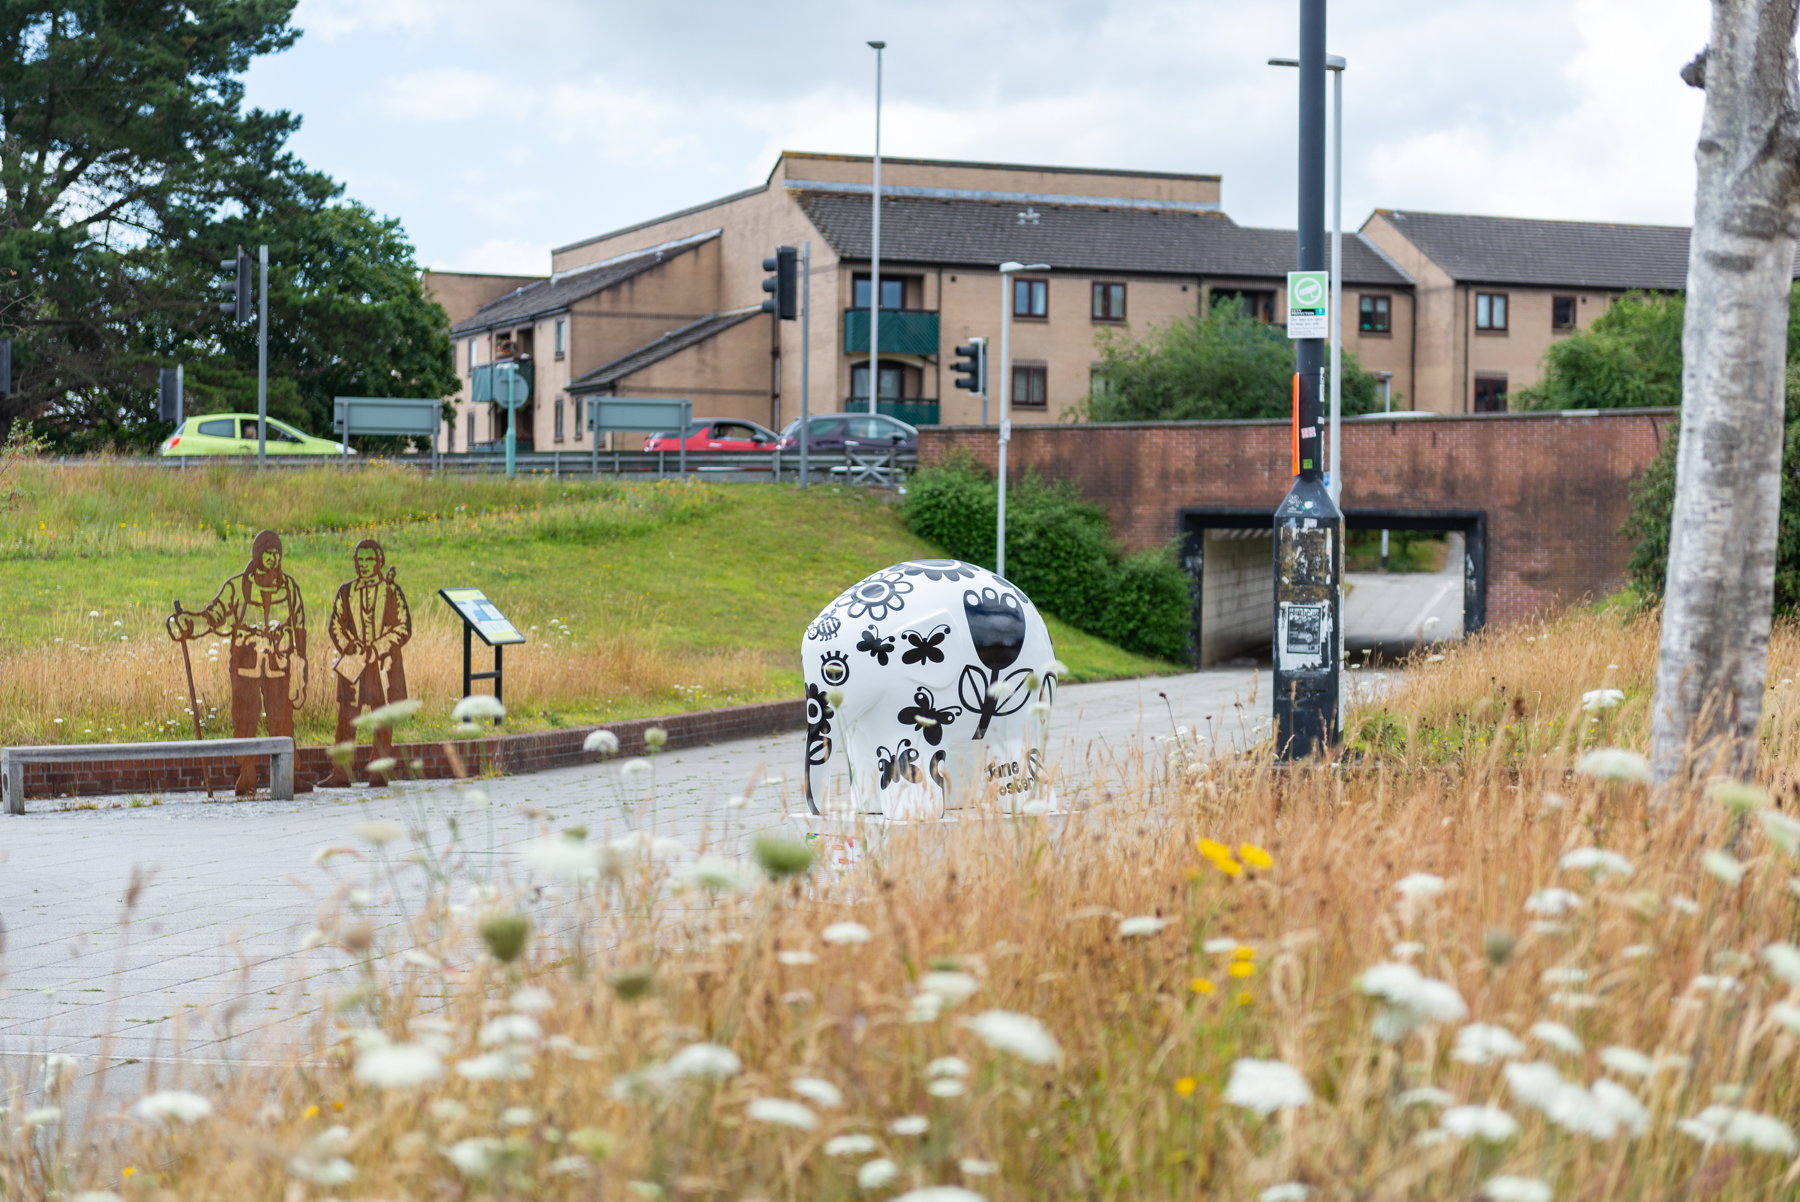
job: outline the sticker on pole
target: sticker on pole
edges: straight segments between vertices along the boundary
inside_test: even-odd
[[[1296,271],[1287,273],[1288,316],[1287,331],[1289,339],[1329,338],[1328,304],[1330,292],[1329,271]]]

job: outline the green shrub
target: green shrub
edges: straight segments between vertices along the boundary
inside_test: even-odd
[[[1008,577],[1045,612],[1127,650],[1173,661],[1185,657],[1192,619],[1192,582],[1178,562],[1173,546],[1124,557],[1103,508],[1083,499],[1070,481],[1045,483],[1029,472],[1008,489]],[[965,459],[919,473],[910,480],[903,512],[912,531],[956,558],[994,568],[998,487],[982,468]]]

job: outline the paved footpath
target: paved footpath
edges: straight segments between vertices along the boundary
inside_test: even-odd
[[[6,1077],[17,1083],[44,1053],[64,1053],[91,1067],[101,1057],[138,1062],[118,1091],[154,1060],[179,1074],[278,1052],[265,1037],[273,1026],[346,985],[341,952],[301,949],[337,879],[368,880],[366,867],[340,859],[338,876],[311,863],[314,850],[333,843],[366,847],[351,828],[367,820],[459,816],[475,873],[512,871],[515,854],[545,828],[584,824],[596,838],[623,829],[625,788],[614,762],[481,782],[491,804],[485,807],[444,782],[314,792],[287,803],[257,800],[208,802],[198,795],[177,795],[133,808],[125,797],[96,799],[100,809],[62,810],[53,801],[33,800],[25,815],[0,817],[0,1108],[7,1104]],[[1216,670],[1169,677],[1068,686],[1061,691],[1050,725],[1051,761],[1073,791],[1132,772],[1137,758],[1182,725],[1218,742],[1240,745],[1267,730],[1267,677],[1248,670]],[[798,732],[666,753],[655,764],[655,802],[640,819],[690,849],[740,850],[748,836],[781,822],[788,809],[803,808],[794,781],[805,737]],[[407,898],[372,881],[366,911],[377,926],[402,921]],[[770,777],[740,809],[725,805],[759,770]],[[123,900],[134,879],[144,881],[126,926]]]

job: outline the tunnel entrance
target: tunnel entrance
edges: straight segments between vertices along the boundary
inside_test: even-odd
[[[1460,590],[1460,634],[1479,630],[1486,621],[1486,514],[1478,510],[1383,509],[1347,510],[1344,521],[1348,531],[1417,532],[1452,536],[1444,571],[1434,574],[1346,573],[1345,650],[1348,655],[1400,656],[1419,644],[1455,633],[1429,612],[1449,604],[1454,618],[1454,594]],[[1273,512],[1259,507],[1209,507],[1180,510],[1181,562],[1196,583],[1191,652],[1196,669],[1234,662],[1267,662],[1273,639]]]

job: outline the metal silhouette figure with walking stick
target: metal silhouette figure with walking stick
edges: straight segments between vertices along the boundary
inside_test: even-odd
[[[182,652],[187,683],[190,695],[190,711],[194,722],[196,741],[203,741],[200,712],[187,640],[179,640]],[[203,779],[209,800],[214,796],[210,773],[202,768]],[[177,598],[174,602],[174,616],[179,617],[182,613],[182,602]]]
[[[353,550],[354,578],[342,584],[335,595],[329,615],[328,632],[337,655],[334,671],[338,709],[336,740],[339,745],[355,741],[354,720],[366,709],[377,708],[408,697],[403,648],[412,636],[410,607],[393,568],[386,567],[384,549],[373,539],[363,539]],[[376,761],[392,757],[392,732],[387,726],[375,729],[373,757]],[[351,783],[347,764],[337,764],[322,787],[349,787]],[[379,786],[387,784],[385,774],[370,773],[370,783]]]

